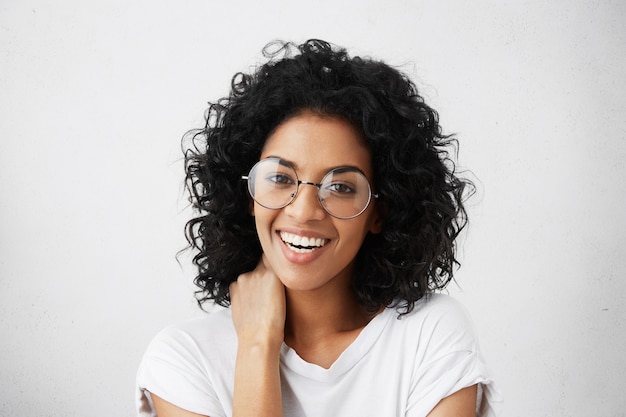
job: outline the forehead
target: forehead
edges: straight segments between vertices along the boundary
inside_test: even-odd
[[[349,123],[339,118],[322,116],[307,112],[288,119],[279,125],[267,139],[262,150],[261,159],[272,156],[281,158],[290,162],[300,172],[313,175],[328,171],[333,168],[344,166],[353,166],[358,168],[368,176],[372,175],[371,154],[368,144],[357,129]]]

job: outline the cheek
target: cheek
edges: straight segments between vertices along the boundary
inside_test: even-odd
[[[346,239],[351,251],[358,252],[365,238],[369,231],[368,228],[368,223],[361,223],[357,225],[353,225],[353,227],[345,228],[339,232]]]
[[[268,213],[268,210],[258,206],[259,205],[254,204],[252,209],[255,220],[256,231],[262,246],[265,251],[267,249],[266,245],[269,245],[270,239],[271,229],[271,225],[273,218],[272,213]]]

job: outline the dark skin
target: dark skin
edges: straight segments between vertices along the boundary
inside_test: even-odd
[[[283,209],[269,210],[254,203],[253,212],[264,253],[255,270],[241,275],[230,287],[232,317],[238,339],[233,406],[233,417],[283,417],[281,386],[279,369],[280,351],[283,341],[308,362],[328,369],[376,314],[368,313],[356,300],[350,284],[356,255],[367,233],[380,233],[382,226],[381,216],[374,202],[359,217],[347,220],[332,218],[320,205],[315,187],[307,186],[300,189],[295,200]],[[371,154],[358,131],[341,119],[320,116],[305,112],[282,123],[268,139],[262,152],[261,159],[272,156],[292,162],[301,178],[317,182],[334,166],[357,166],[372,181]],[[429,413],[428,417],[475,417],[476,385],[463,389],[444,399]],[[154,395],[154,404],[159,417],[190,417],[199,415],[181,409]],[[318,247],[307,251],[297,251],[285,242],[296,235],[325,242]]]

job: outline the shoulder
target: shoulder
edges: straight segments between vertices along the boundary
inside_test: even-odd
[[[183,341],[187,339],[195,341],[217,339],[219,337],[227,338],[235,335],[231,317],[231,313],[229,309],[223,309],[208,313],[204,313],[200,316],[170,325],[166,327],[158,333],[154,339],[156,341],[160,340],[179,339]]]
[[[392,331],[405,333],[405,337],[422,346],[429,346],[433,350],[438,350],[444,347],[446,351],[455,350],[475,350],[477,343],[473,323],[467,310],[460,302],[450,296],[442,294],[430,294],[417,302],[414,309],[409,314],[401,315],[393,309],[386,314],[395,314],[397,320],[391,320]]]
[[[420,322],[436,322],[443,321],[451,324],[457,322],[461,324],[465,324],[471,320],[467,309],[457,300],[450,296],[442,294],[435,293],[433,294],[428,294],[423,298],[416,302],[414,309],[408,313],[397,317],[399,321],[405,320],[410,323]]]
[[[150,343],[144,355],[143,362],[161,361],[201,365],[206,366],[208,361],[213,357],[231,352],[236,342],[236,334],[232,322],[230,311],[226,309],[204,314],[201,316],[174,324],[168,326],[159,332]]]
[[[137,403],[139,408],[149,404],[147,391],[181,408],[203,415],[224,415],[219,398],[228,396],[234,372],[236,345],[236,335],[232,322],[230,310],[219,310],[196,318],[171,325],[160,331],[153,339],[146,350],[138,369],[136,381],[137,387]]]

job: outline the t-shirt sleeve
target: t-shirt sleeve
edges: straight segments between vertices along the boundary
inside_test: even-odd
[[[478,385],[476,417],[495,417],[501,403],[500,395],[481,355],[472,322],[466,310],[456,301],[448,297],[440,297],[428,310],[420,334],[420,338],[426,338],[426,343],[420,343],[420,350],[417,354],[421,360],[416,361],[406,416],[423,416],[424,410],[431,410],[443,399],[466,387]]]
[[[137,408],[139,417],[156,417],[152,404],[150,393],[154,394],[167,401],[183,409],[203,415],[214,417],[224,416],[224,412],[207,371],[207,367],[196,341],[182,329],[175,327],[169,327],[160,332],[149,345],[140,364],[137,375]]]

